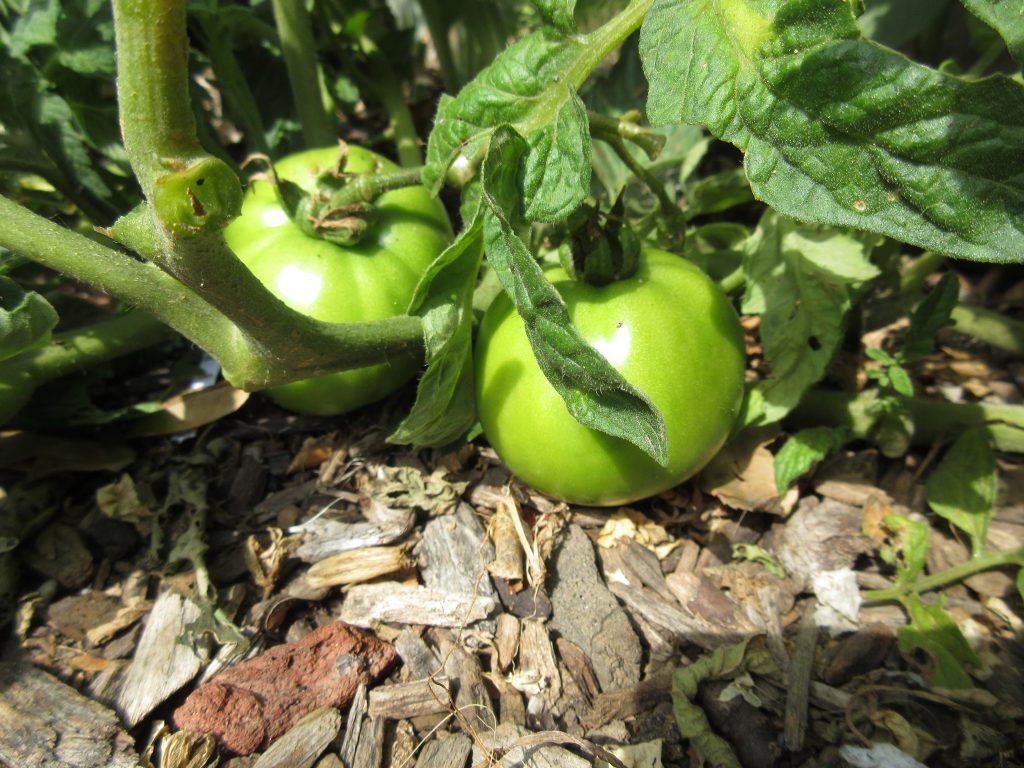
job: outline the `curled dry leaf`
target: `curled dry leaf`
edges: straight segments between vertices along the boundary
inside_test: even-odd
[[[409,547],[405,545],[396,546],[359,548],[334,555],[319,561],[310,568],[305,577],[307,583],[315,588],[346,586],[371,581],[382,576],[400,573],[407,570],[413,566],[413,562],[408,553]]]

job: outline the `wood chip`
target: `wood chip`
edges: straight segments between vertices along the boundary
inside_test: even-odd
[[[417,631],[407,628],[402,631],[395,640],[393,644],[403,663],[403,672],[412,680],[422,680],[440,671],[441,667],[440,662]]]
[[[189,644],[182,641],[186,634],[188,625],[200,618],[200,608],[192,601],[171,591],[166,591],[158,597],[148,618],[136,652],[122,682],[117,700],[117,709],[129,726],[134,726],[154,709],[196,676],[204,660],[201,654]]]
[[[408,554],[408,546],[402,545],[389,547],[365,547],[339,553],[316,562],[305,575],[305,582],[314,589],[349,585],[367,582],[380,577],[403,572],[412,566],[412,561]]]
[[[341,730],[342,720],[341,712],[332,707],[325,707],[313,711],[301,719],[287,732],[273,743],[254,763],[253,768],[310,768],[324,750],[337,736]]]
[[[532,620],[525,620],[522,624],[522,632],[520,641],[519,664],[518,674],[531,678],[536,681],[539,695],[545,702],[549,710],[553,709],[561,693],[562,687],[557,663],[548,633],[543,622]]]
[[[519,647],[520,635],[520,621],[514,615],[503,613],[498,616],[494,640],[494,645],[497,652],[497,667],[502,672],[506,672],[515,659]]]
[[[592,710],[583,723],[586,732],[599,728],[615,720],[630,718],[653,708],[659,704],[670,699],[671,681],[671,672],[665,672],[648,678],[637,684],[621,689],[603,692],[594,699]]]
[[[454,707],[445,676],[432,679],[422,679],[409,682],[379,686],[369,693],[369,714],[373,717],[395,720],[408,719],[431,715],[448,713]]]
[[[359,683],[346,716],[345,730],[339,752],[339,756],[345,766],[353,766],[362,728],[368,708],[368,691],[366,683]]]
[[[429,588],[469,595],[477,595],[496,603],[497,595],[487,573],[487,566],[494,558],[494,549],[477,514],[468,504],[460,503],[453,514],[432,519],[424,527],[422,541],[419,550],[419,566],[424,585]]]
[[[0,662],[0,764],[20,768],[100,768],[141,768],[145,765],[134,751],[133,740],[123,731],[116,713],[87,698],[47,673],[21,662]]]
[[[416,768],[463,768],[472,750],[473,743],[471,738],[464,734],[453,734],[443,739],[434,739],[425,745],[416,763]]]
[[[524,554],[512,515],[516,513],[509,503],[499,499],[496,512],[487,529],[495,549],[495,558],[487,567],[492,576],[516,583],[521,583],[524,578]]]
[[[784,722],[784,741],[787,749],[791,752],[800,752],[804,746],[809,711],[808,706],[810,684],[818,638],[818,628],[815,622],[815,612],[813,603],[808,603],[802,615],[801,622],[787,674],[786,699]]]
[[[458,627],[486,618],[495,610],[496,602],[493,598],[468,595],[420,586],[412,586],[395,582],[355,585],[346,595],[339,618],[360,627],[370,627],[379,622],[407,625]]]
[[[294,552],[294,556],[303,561],[313,563],[339,553],[361,548],[389,545],[402,539],[411,531],[415,521],[415,511],[410,509],[389,510],[392,514],[377,521],[345,522],[327,517],[318,517],[296,526],[302,537],[302,542]]]

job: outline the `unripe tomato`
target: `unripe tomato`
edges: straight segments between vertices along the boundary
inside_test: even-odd
[[[443,207],[421,186],[388,191],[376,200],[376,217],[357,245],[342,246],[305,234],[284,212],[269,181],[255,180],[246,191],[241,214],[225,231],[226,242],[265,286],[292,308],[322,321],[343,323],[384,319],[407,312],[412,294],[424,270],[451,240],[452,232]],[[298,412],[320,415],[337,415],[382,398],[396,390],[416,372],[418,360],[412,354],[383,364],[316,377],[272,388],[269,393],[282,406]],[[338,148],[324,148],[291,155],[275,165],[278,175],[309,190],[318,174],[337,161]],[[349,144],[346,172],[371,172],[379,162],[384,170],[393,170],[396,166],[368,150]]]
[[[546,274],[565,301],[571,318],[583,336],[632,384],[644,392],[662,412],[666,423],[669,460],[664,468],[632,444],[581,425],[573,417],[534,359],[522,321],[504,293],[490,305],[481,324],[476,350],[477,410],[485,435],[504,462],[521,479],[541,491],[572,503],[608,506],[628,503],[664,491],[698,472],[723,445],[732,428],[742,402],[745,365],[743,333],[736,313],[726,296],[702,271],[683,259],[663,251],[645,249],[633,276],[599,288],[571,280],[561,268],[551,268]]]

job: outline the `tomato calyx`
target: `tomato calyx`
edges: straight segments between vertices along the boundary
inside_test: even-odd
[[[640,241],[623,217],[623,204],[620,196],[608,214],[596,207],[585,205],[575,214],[572,221],[575,225],[569,237],[559,248],[559,258],[562,266],[572,279],[600,287],[632,276],[636,272],[640,251]]]
[[[359,242],[376,220],[377,210],[374,203],[379,196],[392,190],[421,184],[421,168],[413,168],[384,172],[380,163],[369,173],[356,173],[345,171],[349,154],[345,142],[339,141],[338,156],[333,165],[320,173],[309,190],[278,175],[268,157],[262,157],[268,164],[272,182],[280,204],[292,220],[305,234],[344,246],[351,246]]]

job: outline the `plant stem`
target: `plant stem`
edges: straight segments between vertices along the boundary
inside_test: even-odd
[[[717,284],[722,291],[728,295],[737,290],[745,284],[745,272],[743,266],[741,265],[719,280]]]
[[[272,0],[273,10],[293,94],[305,141],[309,149],[330,146],[337,141],[337,132],[331,112],[326,108],[322,76],[316,57],[316,48],[312,27],[312,21],[303,0]]]
[[[640,25],[653,4],[653,0],[631,0],[626,8],[602,26],[585,36],[585,48],[590,54],[580,59],[568,75],[575,84],[578,89],[597,65],[609,54],[625,41]]]
[[[325,205],[332,207],[336,207],[359,202],[371,202],[384,193],[397,189],[421,185],[423,166],[415,166],[393,171],[377,173],[360,173],[352,175],[342,189],[335,193]]]
[[[206,13],[197,13],[198,23],[203,39],[203,47],[210,60],[220,88],[228,108],[238,121],[252,147],[261,153],[269,155],[270,151],[263,130],[262,120],[257,102],[242,72],[232,47],[232,37],[216,17]]]
[[[640,147],[651,161],[656,160],[664,147],[666,140],[664,136],[653,132],[629,120],[617,119],[588,109],[588,118],[591,134],[595,138],[608,142],[608,137],[620,137]]]
[[[922,254],[902,271],[900,278],[899,293],[904,296],[918,293],[922,288],[928,276],[932,274],[945,263],[947,257],[941,254],[929,251]]]
[[[961,303],[954,308],[951,315],[956,324],[952,330],[966,334],[1018,356],[1024,355],[1024,322],[1013,319],[995,311]]]
[[[438,0],[419,0],[419,4],[424,16],[441,71],[442,78],[447,91],[454,93],[463,85],[458,74],[448,36],[449,26],[445,17],[446,4]]]
[[[131,354],[169,339],[174,334],[167,326],[144,312],[136,311],[84,327],[56,334],[47,346],[32,350],[0,363],[0,423],[4,423],[18,412],[36,388],[52,380],[115,358]]]
[[[401,85],[393,69],[372,40],[364,37],[359,41],[367,59],[373,89],[381,100],[389,116],[400,165],[404,167],[422,166],[423,160],[412,114],[402,92]]]
[[[990,552],[976,556],[960,564],[914,580],[909,583],[877,590],[868,590],[861,594],[866,601],[874,602],[898,600],[907,595],[931,591],[967,578],[977,573],[1003,567],[1024,566],[1024,546],[1013,550]]]
[[[913,424],[912,442],[916,444],[933,444],[950,438],[967,428],[979,426],[985,427],[996,449],[1009,452],[1024,452],[1024,405],[961,404],[916,397],[903,399]],[[797,409],[786,419],[796,427],[828,425],[849,427],[856,438],[870,438],[881,410],[881,400],[876,391],[867,391],[859,394],[812,388],[804,397]]]

